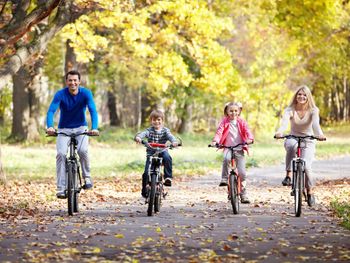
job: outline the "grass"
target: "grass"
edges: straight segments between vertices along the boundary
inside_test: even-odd
[[[335,200],[331,202],[331,206],[334,211],[335,211],[336,215],[340,218],[342,222],[341,225],[350,230],[350,202],[348,201],[346,202],[344,201]]]

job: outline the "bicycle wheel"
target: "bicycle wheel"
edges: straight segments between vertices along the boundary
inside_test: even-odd
[[[238,184],[236,176],[234,173],[230,173],[229,178],[229,194],[232,207],[234,215],[239,213],[239,205],[238,188]]]
[[[153,214],[153,207],[155,203],[156,187],[156,173],[153,172],[151,175],[151,187],[149,197],[148,208],[147,212],[148,216],[152,216]]]
[[[160,211],[162,197],[163,191],[163,186],[161,182],[160,181],[157,185],[156,190],[155,200],[154,207],[154,212],[156,213]]]
[[[70,162],[68,162],[67,165],[68,178],[67,187],[67,191],[68,209],[68,213],[69,215],[73,215],[74,209],[75,195],[74,197],[75,190],[74,192],[75,177],[74,164]]]
[[[296,217],[300,217],[301,213],[302,199],[303,189],[302,184],[303,186],[303,174],[302,165],[303,164],[299,163],[297,165],[296,177],[294,181],[294,204],[295,215]]]

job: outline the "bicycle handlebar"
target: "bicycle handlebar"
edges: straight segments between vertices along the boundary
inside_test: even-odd
[[[210,147],[221,148],[233,149],[238,147],[241,146],[253,144],[253,142],[248,144],[249,143],[243,142],[245,143],[241,143],[234,146],[227,146],[220,144],[216,143],[216,145],[214,146],[210,144],[207,146]]]
[[[63,135],[69,137],[76,137],[81,135],[94,136],[100,136],[97,134],[92,134],[88,131],[83,131],[85,132],[77,133],[69,134],[62,132],[56,132],[53,134],[47,134],[48,137],[57,137],[59,135]]]
[[[287,139],[291,138],[298,139],[308,139],[322,141],[326,141],[326,138],[320,138],[316,136],[310,135],[303,136],[299,136],[288,134],[290,135],[285,135],[278,137],[277,138],[275,134],[274,137],[276,139]]]
[[[171,149],[176,148],[171,144],[166,144],[154,143],[150,143],[146,141],[141,141],[141,142],[145,147],[153,149],[161,148],[165,150],[166,149]],[[182,145],[180,142],[176,147],[179,147],[177,146],[182,146]]]

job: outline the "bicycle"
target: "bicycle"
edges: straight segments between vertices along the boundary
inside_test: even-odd
[[[150,162],[148,169],[148,181],[146,187],[147,195],[146,193],[147,198],[146,203],[148,203],[147,215],[152,217],[153,213],[157,213],[160,212],[162,202],[162,198],[165,199],[167,192],[164,191],[163,177],[163,172],[161,168],[163,159],[160,154],[168,149],[176,148],[170,144],[149,143],[145,141],[140,142],[146,147],[155,150],[155,153],[148,157]],[[181,141],[177,146],[181,146]]]
[[[79,157],[77,153],[77,137],[82,135],[93,136],[99,136],[97,135],[92,135],[90,132],[86,131],[84,132],[72,134],[68,134],[63,132],[56,132],[52,135],[47,135],[56,137],[59,135],[70,137],[69,145],[68,150],[66,161],[66,179],[67,187],[65,191],[65,195],[67,199],[68,203],[68,213],[71,217],[75,213],[79,212],[79,194],[81,189],[85,189],[85,185],[82,185],[82,180],[81,176],[80,171]]]
[[[227,146],[219,144],[217,144],[213,146],[209,144],[208,147],[214,147],[219,149],[226,148],[224,149],[229,149],[231,152],[231,169],[229,173],[228,180],[227,188],[228,194],[228,198],[230,201],[232,206],[233,212],[233,214],[238,214],[239,212],[239,207],[240,195],[242,191],[241,178],[238,172],[238,171],[235,159],[236,152],[240,150],[241,149],[236,149],[240,146],[249,145],[246,143],[241,143],[234,146]]]
[[[288,139],[292,138],[297,140],[297,144],[296,157],[292,161],[292,190],[291,194],[294,195],[294,211],[296,217],[300,217],[302,209],[301,210],[302,204],[302,195],[304,195],[306,202],[307,195],[305,185],[306,181],[305,174],[305,160],[301,157],[302,143],[306,143],[306,139],[316,140],[320,141],[324,141],[326,139],[321,139],[317,137],[308,135],[308,136],[285,135],[278,137],[274,136],[275,139]]]

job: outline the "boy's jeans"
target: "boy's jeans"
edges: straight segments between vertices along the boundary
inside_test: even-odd
[[[168,151],[165,151],[161,153],[158,155],[163,158],[164,172],[164,179],[167,178],[172,178],[172,159]],[[145,192],[147,183],[148,181],[148,170],[150,163],[150,156],[147,156],[146,165],[145,163],[145,168],[144,172],[142,176],[142,192]]]

